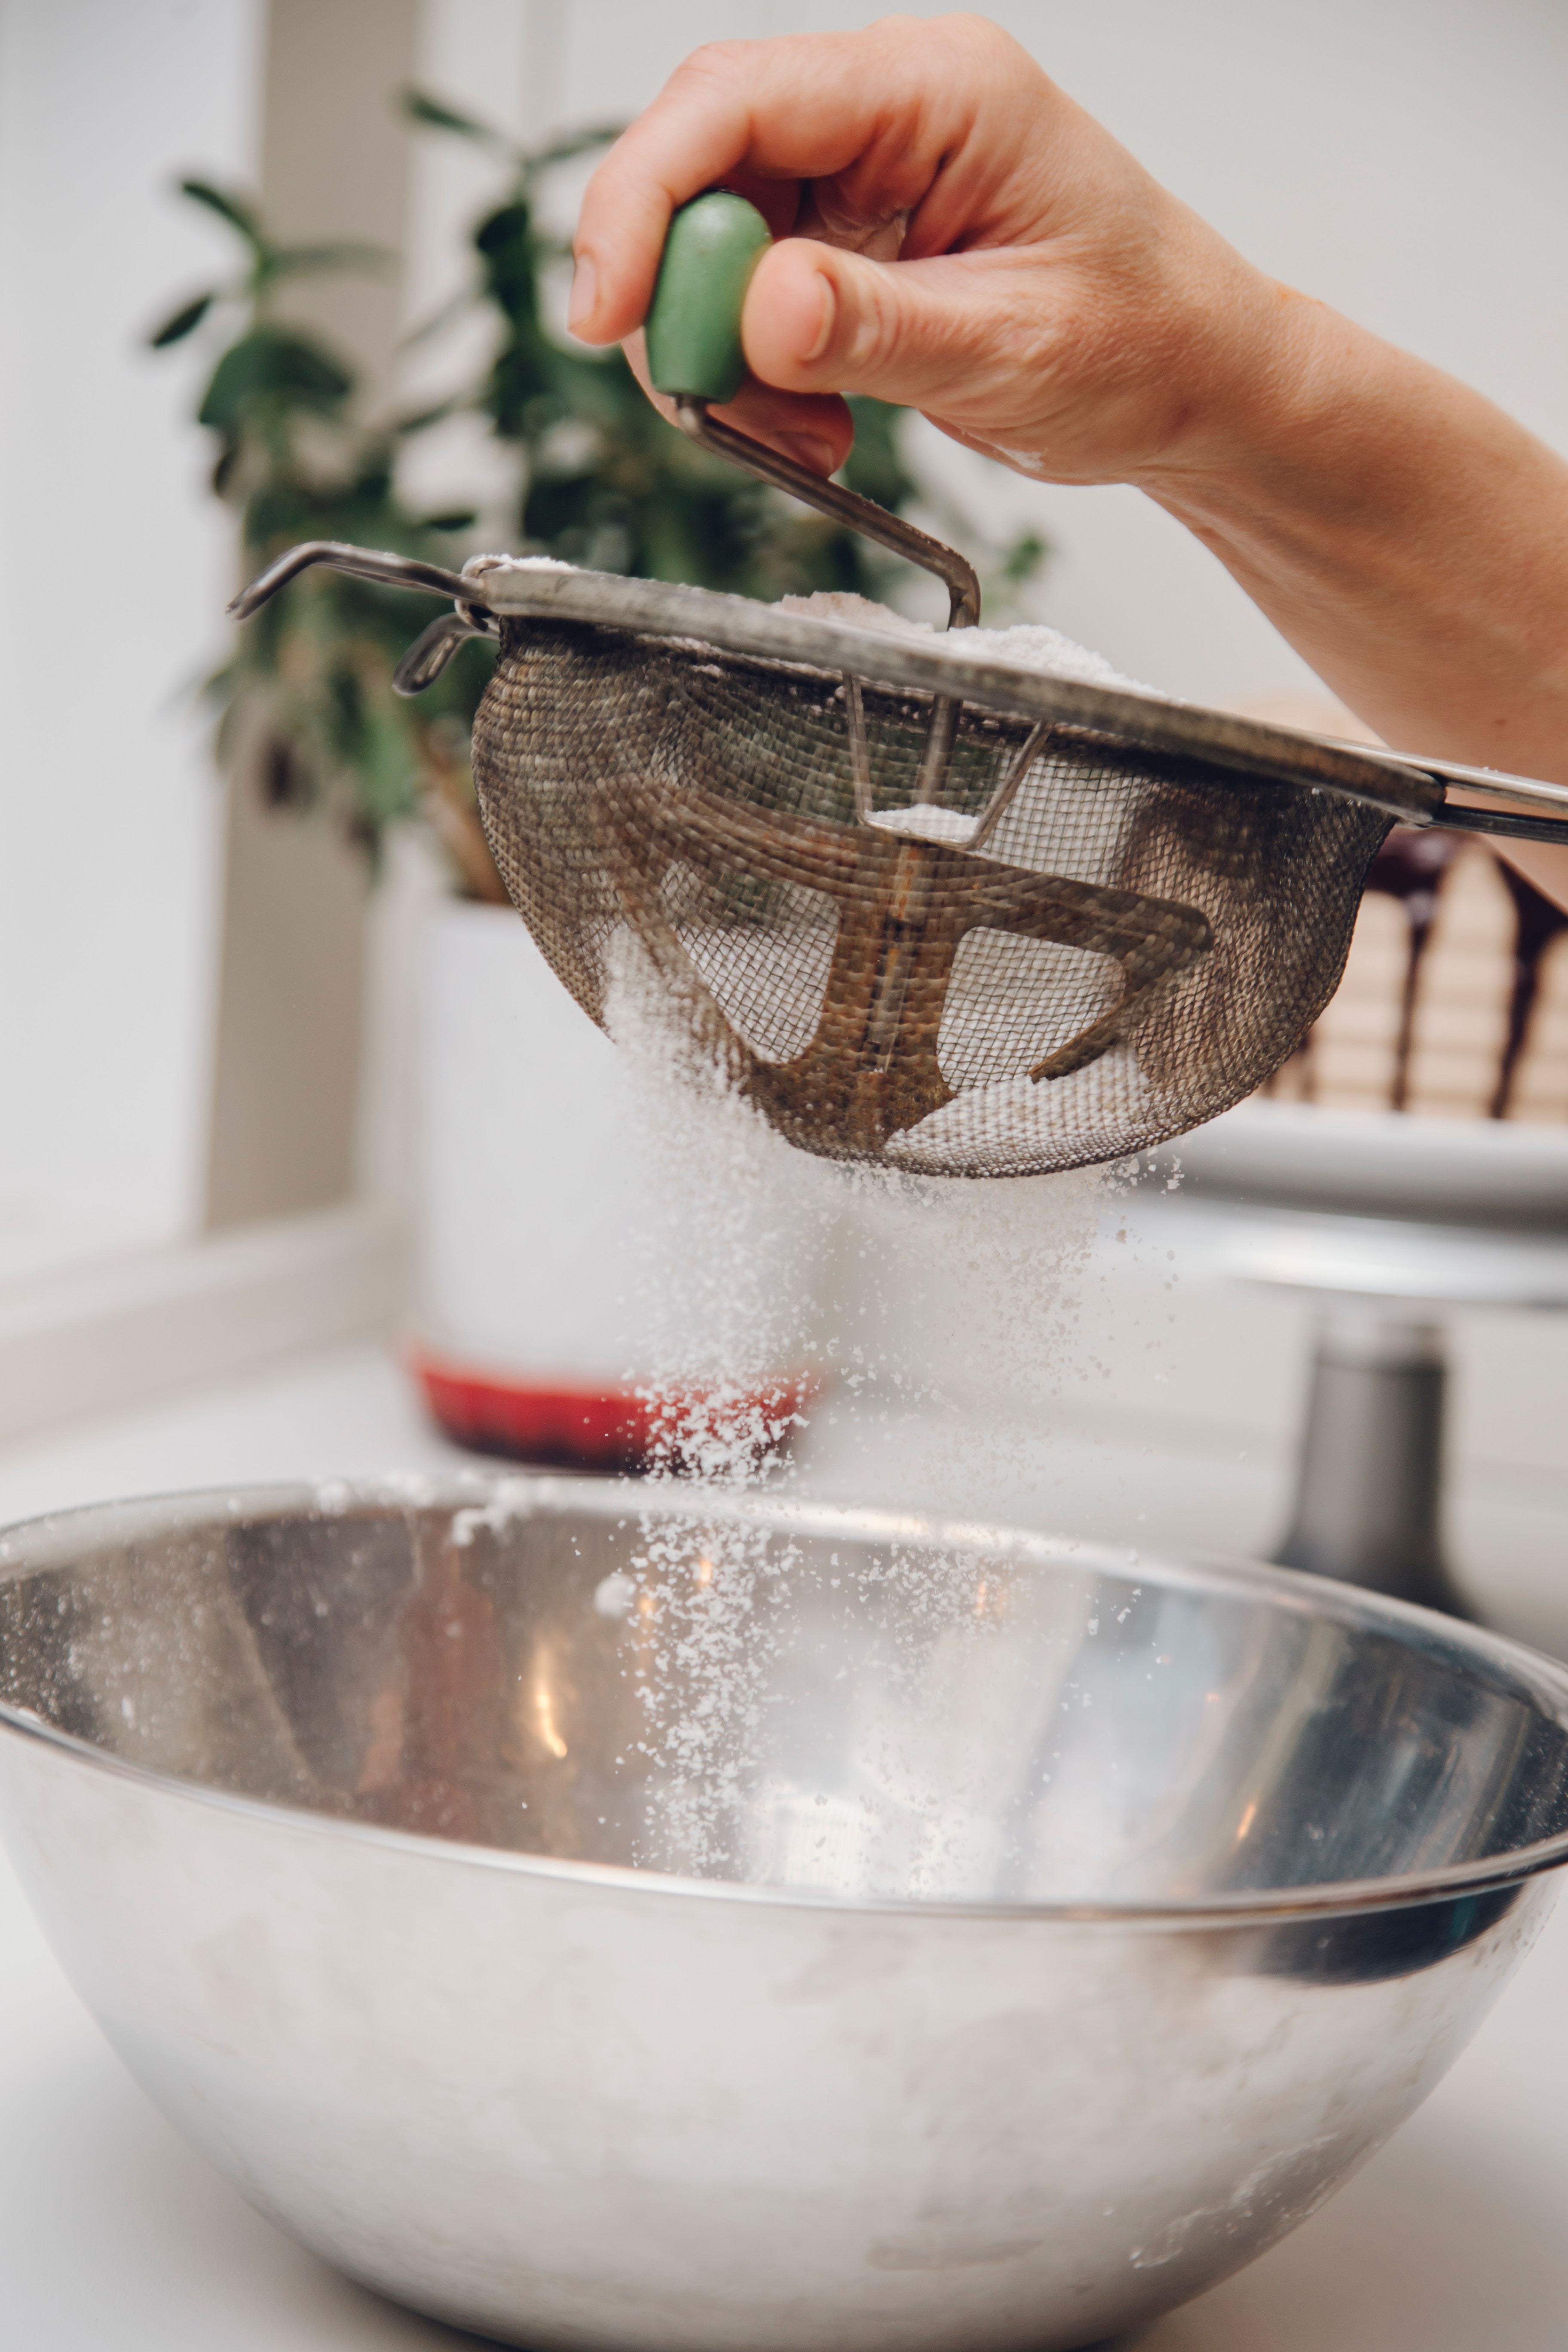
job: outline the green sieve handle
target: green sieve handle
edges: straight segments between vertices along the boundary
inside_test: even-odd
[[[746,373],[741,340],[741,315],[752,275],[772,237],[756,207],[730,191],[713,190],[694,199],[674,214],[645,328],[649,376],[655,390],[673,401],[677,425],[696,445],[786,492],[934,573],[949,589],[951,626],[973,625],[979,618],[981,591],[973,567],[954,550],[880,506],[708,415],[710,404],[727,404],[740,389]]]
[[[676,212],[668,235],[646,330],[649,374],[655,389],[667,396],[725,404],[733,399],[746,373],[741,338],[741,316],[752,276],[772,239],[765,220],[752,204],[727,190],[714,190],[698,197]]]

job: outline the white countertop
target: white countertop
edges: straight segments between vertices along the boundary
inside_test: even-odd
[[[0,1865],[0,2342],[70,2352],[403,2352],[475,2340],[412,2317],[350,2285],[271,2229],[172,2133],[126,2075],[61,1977],[2,1859]],[[1138,2338],[1145,2352],[1555,2352],[1568,2342],[1568,1908],[1560,1912],[1474,2043],[1424,2109],[1334,2201],[1261,2263]],[[187,1402],[0,1457],[0,1521],[112,1493],[450,1465],[462,1460],[424,1425],[390,1357],[368,1346],[337,1350]],[[1094,1479],[1140,1501],[1142,1454],[1117,1463],[1101,1449]],[[1261,1491],[1248,1508],[1275,1507]]]

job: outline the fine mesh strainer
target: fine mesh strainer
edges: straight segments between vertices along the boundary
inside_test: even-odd
[[[474,772],[483,828],[510,895],[557,975],[595,1021],[614,1030],[619,1005],[651,994],[685,1055],[721,1073],[794,1144],[823,1155],[946,1177],[1028,1174],[1121,1157],[1205,1122],[1253,1091],[1286,1059],[1338,985],[1367,868],[1394,822],[1568,841],[1568,789],[1351,746],[1130,690],[1111,690],[965,650],[979,589],[963,558],[879,509],[707,417],[739,383],[739,304],[765,231],[740,199],[719,194],[677,215],[649,327],[650,367],[693,437],[924,564],[948,583],[954,627],[929,640],[784,612],[742,597],[505,557],[476,557],[461,573],[332,543],[296,547],[235,603],[241,618],[311,562],[451,595],[457,604],[411,647],[396,681],[409,694],[428,684],[466,635],[494,636],[499,658],[474,726]]]

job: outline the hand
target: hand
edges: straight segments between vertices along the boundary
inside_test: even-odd
[[[861,392],[920,409],[951,436],[1033,478],[1065,482],[1141,481],[1225,448],[1233,414],[1275,363],[1284,295],[1163,189],[999,28],[972,16],[886,19],[859,32],[710,46],[689,59],[595,173],[579,217],[572,328],[595,344],[633,337],[646,314],[672,210],[715,183],[736,188],[760,206],[778,241],[759,264],[742,314],[743,348],[754,379],[721,415],[826,474],[844,462],[854,431],[841,393]]]
[[[888,18],[859,32],[712,46],[691,57],[595,173],[580,215],[572,326],[587,341],[634,338],[648,306],[670,213],[705,187],[724,183],[759,205],[778,240],[756,268],[742,321],[752,380],[722,416],[826,474],[842,463],[853,439],[846,391],[918,407],[952,437],[1039,480],[1135,483],[1195,532],[1335,692],[1389,742],[1568,782],[1568,465],[1472,390],[1264,276],[1158,184],[1004,33],[977,16],[933,19]]]

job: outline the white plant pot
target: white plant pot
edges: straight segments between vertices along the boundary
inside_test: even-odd
[[[733,1286],[795,1303],[810,1287],[820,1252],[811,1216],[768,1196],[759,1213],[711,1239],[700,1228],[715,1205],[694,1185],[660,1160],[637,1074],[567,994],[511,910],[448,900],[434,912],[427,930],[419,1055],[419,1192],[416,1369],[437,1416],[460,1439],[527,1459],[627,1467],[647,1452],[649,1385],[669,1393],[672,1360],[690,1387],[724,1383],[786,1420],[805,1388],[798,1312],[782,1318],[775,1346],[748,1328],[736,1361]],[[721,1261],[726,1247],[739,1261],[728,1276]]]

